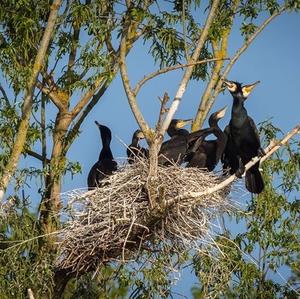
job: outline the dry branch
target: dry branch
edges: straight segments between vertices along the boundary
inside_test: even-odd
[[[225,57],[223,58],[215,58],[202,60],[191,63],[183,64],[179,64],[161,69],[150,74],[146,76],[136,84],[135,88],[133,90],[134,95],[137,95],[143,85],[148,81],[162,74],[164,74],[168,72],[182,68],[198,65],[216,61],[224,60],[228,60],[230,59]]]

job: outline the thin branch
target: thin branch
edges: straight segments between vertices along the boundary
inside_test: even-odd
[[[229,60],[229,58],[215,58],[211,59],[207,59],[190,63],[184,64],[179,64],[169,67],[164,68],[154,72],[146,76],[136,84],[135,88],[133,90],[134,95],[136,96],[142,86],[148,81],[162,74],[175,70],[186,67],[194,66],[196,65],[203,64],[215,61],[224,60]]]
[[[10,107],[11,106],[8,98],[4,88],[3,87],[1,83],[0,84],[0,90],[2,94],[4,99],[7,106]]]
[[[172,103],[168,113],[160,130],[159,135],[163,136],[167,129],[178,107],[184,93],[193,71],[194,66],[189,66],[186,70],[174,99]],[[204,27],[198,41],[197,46],[189,62],[190,63],[196,62],[198,58],[206,40],[209,32],[209,29],[212,23],[216,13],[220,0],[214,0],[212,3],[211,8]]]
[[[274,152],[278,150],[281,146],[285,145],[293,136],[299,133],[300,133],[300,125],[298,125],[281,140],[278,142],[270,142],[270,144],[265,149],[265,154],[263,157],[257,156],[255,157],[245,165],[245,171],[246,171],[258,162],[260,161],[261,163],[271,156]],[[182,196],[185,197],[194,197],[192,198],[200,197],[210,194],[211,194],[224,188],[233,182],[236,178],[235,174],[233,174],[219,184],[202,192],[189,192]],[[203,199],[199,198],[199,201]]]
[[[105,78],[105,76],[101,73],[95,81],[93,85],[91,87],[83,96],[75,106],[71,112],[71,113],[75,118],[78,114],[83,108],[87,105],[91,98],[104,80]]]
[[[45,169],[47,163],[48,163],[47,159],[48,160],[46,156],[47,156],[47,149],[46,130],[46,97],[43,93],[41,101],[41,119],[40,123],[41,129],[41,139],[42,153],[42,157],[43,169]]]
[[[42,155],[37,153],[31,150],[27,150],[24,152],[30,156],[31,156],[43,162],[44,164],[44,162],[46,163],[50,163],[50,159],[42,157],[44,156]]]
[[[74,31],[73,30],[73,35],[71,41],[72,43],[70,52],[68,62],[68,68],[67,72],[70,72],[75,63],[76,56],[77,52],[77,47],[76,43],[78,43],[80,32],[80,27],[79,27],[77,22],[73,20],[72,26]]]
[[[36,83],[38,76],[43,65],[45,56],[47,52],[49,45],[55,26],[58,14],[58,11],[61,5],[62,0],[54,0],[50,10],[50,14],[48,20],[47,26],[44,33],[33,65],[32,72],[27,85],[24,100],[22,108],[22,113],[21,120],[13,147],[11,155],[7,164],[0,182],[0,201],[3,196],[6,190],[12,175],[15,171],[26,140],[26,137],[29,125],[33,102],[33,96]]]
[[[164,115],[166,111],[167,113],[166,105],[170,98],[169,97],[168,93],[166,92],[164,95],[162,100],[160,100],[161,102],[161,106],[159,116],[157,123],[157,131],[159,131],[162,124],[163,119],[163,115]]]
[[[271,21],[287,9],[285,7],[281,7],[278,11],[273,14],[267,19],[265,21],[249,38],[250,39],[246,40],[242,47],[239,49],[237,51],[228,64],[225,69],[216,86],[213,94],[210,99],[204,112],[205,116],[209,112],[213,104],[215,99],[221,91],[222,89],[223,80],[226,78],[231,69],[235,63],[255,39],[264,29]]]
[[[147,140],[148,141],[150,141],[150,138],[149,133],[150,129],[143,116],[138,106],[135,94],[131,88],[128,76],[125,57],[126,57],[127,47],[127,38],[125,33],[124,33],[121,41],[120,48],[120,62],[119,60],[120,70],[121,76],[124,88],[126,92],[129,104],[138,124],[144,133]]]
[[[71,145],[76,135],[79,131],[81,125],[89,113],[98,102],[109,86],[109,80],[107,79],[103,84],[99,90],[92,98],[92,99],[85,108],[72,128],[68,133],[67,137],[64,139],[66,140],[64,148],[64,152],[66,153]],[[114,77],[118,70],[118,66],[117,63],[113,71]]]

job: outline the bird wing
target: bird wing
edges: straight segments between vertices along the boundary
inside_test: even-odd
[[[260,148],[260,139],[258,130],[254,121],[251,117],[248,116],[250,126],[251,126],[255,135],[256,141]]]
[[[239,166],[239,161],[238,157],[232,138],[229,125],[227,125],[224,131],[225,135],[226,133],[227,140],[224,152],[221,158],[221,162],[223,163],[223,170],[226,171],[229,167],[230,169],[230,173],[232,174],[236,172],[238,170]]]
[[[159,161],[160,164],[164,164],[169,162],[170,161],[179,162],[179,165],[180,164],[187,150],[187,145],[186,136],[179,135],[175,135],[177,136],[174,136],[170,139],[164,142],[161,147],[159,154],[160,154]]]

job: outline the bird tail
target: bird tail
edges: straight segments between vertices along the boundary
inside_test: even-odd
[[[245,184],[248,191],[252,193],[258,194],[262,192],[264,188],[264,184],[262,176],[259,170],[259,164],[257,163],[246,172],[245,177]]]

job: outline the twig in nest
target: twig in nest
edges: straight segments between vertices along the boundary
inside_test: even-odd
[[[145,187],[149,170],[148,160],[139,160],[131,165],[127,165],[111,176],[106,178],[102,187],[82,194],[75,192],[69,194],[68,204],[69,208],[64,212],[69,219],[60,235],[61,241],[60,245],[61,253],[58,263],[59,268],[67,269],[74,271],[96,269],[98,264],[117,259],[123,261],[128,260],[128,256],[135,256],[140,249],[146,247],[155,252],[157,244],[171,244],[175,248],[182,250],[193,248],[205,238],[211,226],[210,222],[218,211],[232,210],[231,202],[226,199],[227,190],[221,190],[203,198],[201,202],[193,203],[191,199],[181,200],[182,195],[189,190],[194,191],[203,191],[219,183],[221,178],[212,173],[205,172],[195,168],[185,168],[175,165],[168,167],[158,166],[158,188],[160,202],[167,202],[173,199],[172,204],[162,207],[158,214],[153,215],[149,208],[149,201]]]

